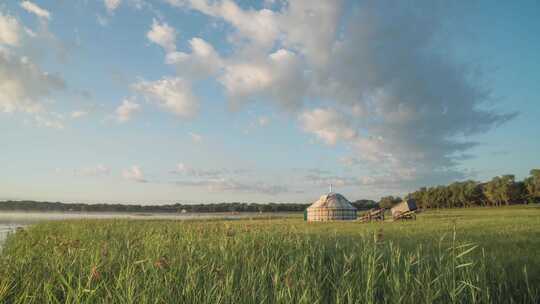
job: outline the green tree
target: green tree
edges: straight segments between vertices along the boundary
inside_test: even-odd
[[[383,196],[379,202],[379,207],[382,208],[387,209],[391,208],[396,204],[402,201],[400,197],[389,196],[385,196],[384,198]]]
[[[515,175],[504,175],[495,177],[489,182],[485,185],[484,189],[484,193],[488,199],[494,204],[492,205],[499,206],[503,203],[507,205],[519,199],[521,195],[520,190],[520,185],[515,182]]]
[[[529,201],[535,202],[540,200],[540,169],[532,169],[530,172],[530,176],[528,177],[524,180],[524,184],[526,192],[527,198],[528,196]]]

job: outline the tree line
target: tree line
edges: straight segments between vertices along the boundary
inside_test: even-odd
[[[226,202],[220,203],[194,204],[181,204],[181,203],[166,205],[148,205],[126,204],[95,204],[73,203],[50,202],[28,201],[2,201],[0,204],[0,211],[32,211],[49,212],[53,211],[68,212],[117,212],[140,213],[181,213],[185,212],[202,213],[250,212],[300,212],[306,209],[310,204],[288,203],[269,203],[265,204],[257,203]],[[377,202],[370,200],[359,200],[351,203],[359,210],[367,210],[377,206]]]
[[[181,204],[181,203],[165,205],[149,205],[127,204],[95,204],[73,203],[49,202],[27,201],[4,201],[0,203],[0,210],[7,211],[35,211],[46,212],[50,211],[73,212],[119,212],[142,213],[172,213],[195,212],[197,213],[206,212],[288,212],[303,211],[308,205],[304,204],[290,203],[268,203],[266,204],[231,202],[200,204]]]
[[[487,182],[481,182],[470,180],[452,183],[446,186],[424,187],[404,197],[415,199],[420,208],[454,208],[478,206],[496,206],[516,204],[540,203],[540,169],[532,169],[528,177],[521,181],[516,181],[514,175],[504,175],[495,177]],[[95,204],[73,203],[26,201],[2,201],[0,205],[0,211],[40,211],[44,212],[51,211],[74,212],[122,212],[145,213],[180,213],[187,212],[191,213],[220,212],[299,212],[304,210],[311,204],[291,203],[268,203],[264,204],[258,203],[232,202],[197,204],[184,204],[180,203],[164,205],[112,204]],[[378,207],[389,208],[403,200],[399,197],[391,196],[386,196],[381,198],[379,202],[364,199],[353,201],[352,204],[360,211]]]
[[[514,175],[507,175],[497,176],[486,182],[481,182],[470,180],[452,183],[446,186],[442,185],[433,187],[423,187],[418,190],[408,194],[405,198],[411,198],[415,199],[420,208],[455,208],[479,206],[499,206],[517,204],[540,203],[540,169],[532,169],[528,177],[521,181],[517,181]],[[399,197],[387,196],[382,198],[379,202],[380,207],[388,208],[401,201]]]

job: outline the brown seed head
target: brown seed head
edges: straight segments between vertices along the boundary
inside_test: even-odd
[[[376,243],[381,242],[382,242],[384,238],[383,230],[381,227],[374,236],[374,239]]]
[[[101,275],[97,268],[98,267],[94,265],[91,269],[90,273],[90,277],[92,281],[98,281],[101,277]]]
[[[169,264],[165,256],[162,256],[154,262],[154,266],[159,269],[165,269],[169,267]]]

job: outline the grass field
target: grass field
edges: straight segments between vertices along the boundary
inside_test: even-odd
[[[317,303],[540,303],[540,207],[529,206],[491,209],[460,209],[427,212],[419,215],[417,221],[363,224],[355,222],[327,223],[304,223],[301,218],[258,220],[211,221],[80,220],[42,223],[9,236],[0,255],[0,302],[15,303]]]

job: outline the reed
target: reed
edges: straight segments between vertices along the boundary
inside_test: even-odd
[[[540,208],[506,208],[504,212],[500,210],[481,209],[423,213],[416,222],[362,224],[351,222],[343,223],[309,224],[297,219],[214,221],[80,220],[42,223],[17,232],[9,236],[0,255],[0,303],[531,303],[540,303],[540,265],[534,262],[539,251]]]

